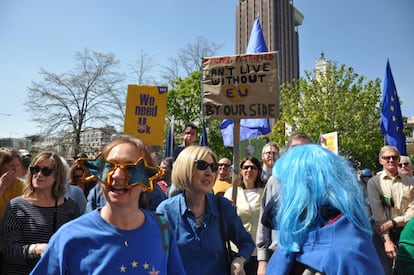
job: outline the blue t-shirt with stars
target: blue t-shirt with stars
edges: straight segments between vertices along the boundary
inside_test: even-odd
[[[99,211],[95,210],[82,216],[77,219],[62,226],[51,239],[45,252],[31,274],[156,274],[185,274],[179,253],[174,239],[170,237],[170,245],[168,259],[163,247],[163,243],[159,224],[151,212],[144,210],[146,221],[138,228],[131,230],[121,230],[106,222],[100,215]]]

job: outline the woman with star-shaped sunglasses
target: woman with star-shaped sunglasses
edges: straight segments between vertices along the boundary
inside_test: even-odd
[[[53,237],[45,253],[31,274],[117,274],[121,273],[130,274],[185,274],[175,240],[169,230],[161,227],[155,215],[137,205],[143,193],[153,191],[153,181],[162,175],[162,171],[153,166],[148,150],[140,139],[124,136],[111,142],[93,159],[79,159],[85,168],[84,180],[96,180],[101,185],[106,201],[104,206],[82,216],[78,219],[63,227]],[[93,169],[93,174],[89,173]]]

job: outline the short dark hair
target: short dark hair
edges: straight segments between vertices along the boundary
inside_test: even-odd
[[[294,140],[300,139],[304,141],[305,141],[306,144],[310,144],[313,143],[312,139],[307,135],[303,133],[295,133],[289,137],[287,145],[287,149],[289,149],[290,148],[293,141]]]
[[[198,127],[196,125],[189,123],[191,124],[186,124],[183,129],[183,133],[185,133],[185,131],[188,127],[189,128],[196,130],[196,133],[198,131]]]

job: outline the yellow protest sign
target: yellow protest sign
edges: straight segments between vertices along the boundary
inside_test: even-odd
[[[126,105],[126,112],[124,124],[124,134],[131,135],[140,138],[145,144],[150,145],[160,146],[163,144],[164,134],[163,132],[164,128],[166,112],[168,87],[132,85],[128,85],[128,89]]]
[[[278,71],[278,52],[261,53],[214,57],[208,57],[203,59],[203,103],[204,113],[206,118],[228,119],[229,118],[237,119],[260,118],[278,118],[279,114],[279,94]]]
[[[336,154],[338,154],[339,149],[338,142],[338,133],[336,132],[329,132],[331,133],[326,133],[321,135],[320,138],[321,145],[325,148],[329,149],[331,151]]]

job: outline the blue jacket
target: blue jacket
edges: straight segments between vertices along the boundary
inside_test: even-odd
[[[345,216],[343,216],[333,223],[309,232],[306,239],[301,247],[301,251],[297,253],[287,253],[285,249],[278,247],[272,256],[267,267],[266,273],[274,275],[281,274],[289,274],[295,260],[301,263],[327,275],[367,274],[384,274],[382,267],[375,250],[370,235],[359,230],[347,220]]]
[[[183,264],[187,274],[215,274],[213,275],[229,274],[228,266],[221,236],[219,217],[219,213],[216,203],[216,196],[212,194],[206,194],[206,203],[203,224],[197,228],[194,215],[188,208],[185,201],[185,193],[181,193],[173,197],[164,201],[158,206],[157,211],[163,213],[167,216],[169,222],[178,246]],[[225,198],[217,196],[221,201],[222,212],[225,229],[227,236],[239,249],[239,254],[248,260],[254,250],[255,245],[251,236],[245,229],[241,220],[231,202]]]

